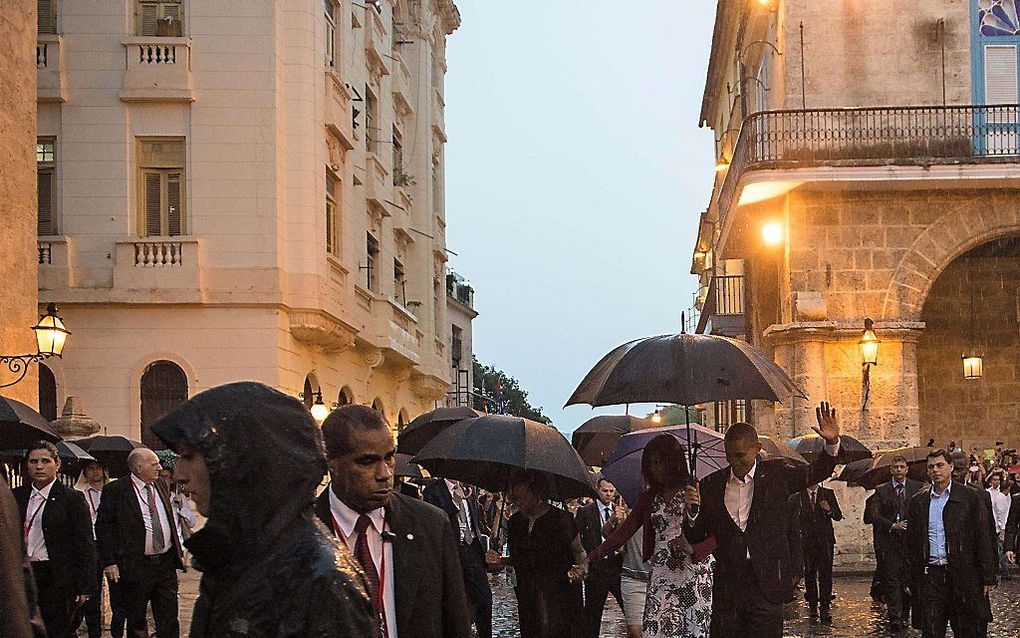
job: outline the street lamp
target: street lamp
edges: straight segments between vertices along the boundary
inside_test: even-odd
[[[864,330],[858,344],[862,358],[862,403],[861,408],[862,412],[866,410],[870,397],[870,367],[877,365],[879,347],[880,343],[874,330],[874,323],[869,317],[864,320]]]
[[[972,356],[964,356],[963,358],[964,378],[968,380],[981,379],[983,376],[983,358],[979,355],[974,355]]]
[[[659,424],[664,420],[659,410],[656,410],[650,418],[651,421],[656,424]]]
[[[4,384],[0,384],[0,388],[12,386],[21,381],[26,376],[29,364],[43,361],[52,356],[60,357],[67,338],[71,333],[67,330],[62,320],[57,314],[57,309],[54,303],[50,303],[47,307],[46,313],[41,316],[37,324],[31,328],[35,331],[37,342],[37,353],[21,355],[0,355],[0,364],[5,364],[12,374],[18,375],[15,380]]]
[[[310,409],[311,414],[314,420],[320,423],[328,417],[330,410],[323,402],[321,388],[315,392],[315,399],[313,404]]]
[[[769,221],[762,226],[762,238],[766,245],[772,247],[777,246],[782,243],[784,236],[784,232],[782,224],[778,221]]]

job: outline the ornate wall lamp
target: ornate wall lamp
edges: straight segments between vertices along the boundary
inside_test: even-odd
[[[54,303],[49,303],[46,312],[41,316],[38,323],[31,329],[35,331],[37,342],[37,353],[21,355],[0,355],[0,364],[5,364],[11,373],[18,376],[15,380],[4,384],[0,384],[0,388],[12,386],[21,381],[26,376],[29,364],[43,361],[52,356],[61,357],[67,337],[71,334],[66,328],[62,320],[57,314],[57,309]]]
[[[978,352],[975,345],[974,330],[975,313],[974,306],[974,293],[975,287],[972,275],[972,257],[968,261],[967,284],[970,291],[970,354],[964,354],[962,358],[963,364],[964,378],[967,380],[974,380],[983,378],[983,357]]]
[[[874,323],[869,317],[864,320],[864,330],[858,344],[861,353],[862,361],[862,402],[861,411],[866,410],[870,397],[870,368],[877,365],[878,359],[878,354],[880,342],[873,328]]]

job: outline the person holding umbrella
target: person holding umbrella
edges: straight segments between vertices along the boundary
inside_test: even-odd
[[[717,542],[715,579],[713,585],[711,638],[761,637],[781,638],[783,629],[783,604],[793,599],[794,572],[788,537],[790,496],[832,475],[840,448],[840,429],[835,411],[824,401],[816,410],[817,427],[812,428],[826,441],[826,449],[809,465],[790,466],[780,461],[763,461],[759,459],[761,444],[754,426],[746,423],[733,424],[726,433],[724,444],[728,466],[705,477],[702,486],[687,487],[683,497],[689,514],[684,533],[692,543],[714,536]]]
[[[678,439],[670,434],[662,434],[652,439],[644,448],[641,461],[641,470],[647,487],[626,519],[601,545],[593,550],[585,564],[571,571],[572,578],[581,579],[587,565],[603,560],[624,545],[639,529],[643,529],[643,559],[652,563],[652,572],[646,596],[643,624],[644,638],[704,638],[708,637],[712,603],[711,597],[713,558],[695,550],[685,538],[683,527],[687,511],[682,491],[691,483],[684,452]]]

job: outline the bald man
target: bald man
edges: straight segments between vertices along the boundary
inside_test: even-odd
[[[146,610],[151,603],[157,638],[179,638],[177,569],[183,569],[181,547],[173,526],[173,512],[165,486],[157,480],[161,467],[158,457],[149,448],[136,448],[128,456],[129,475],[110,483],[104,488],[95,526],[100,558],[107,577],[121,587],[121,596],[127,611],[128,635],[132,638],[147,638]]]

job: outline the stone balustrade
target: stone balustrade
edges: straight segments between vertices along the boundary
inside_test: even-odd
[[[125,48],[125,72],[120,98],[126,102],[190,102],[194,100],[191,66],[191,44],[189,38],[171,37],[127,38],[121,42]]]

